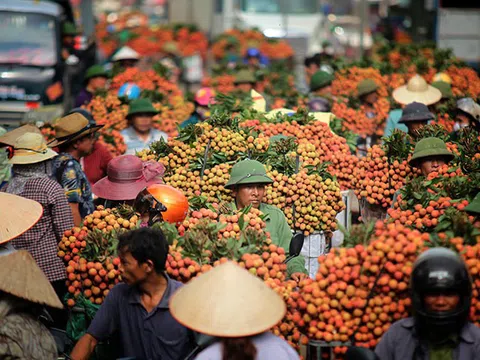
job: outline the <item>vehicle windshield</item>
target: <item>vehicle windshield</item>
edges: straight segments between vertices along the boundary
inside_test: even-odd
[[[35,66],[52,66],[56,64],[57,58],[55,23],[54,17],[44,14],[26,13],[3,11],[0,14],[0,64],[17,64]]]
[[[279,14],[283,13],[294,14],[312,14],[318,12],[318,0],[246,0],[241,0],[241,10],[245,12],[256,13],[264,13]],[[282,6],[285,6],[285,9],[282,9]]]

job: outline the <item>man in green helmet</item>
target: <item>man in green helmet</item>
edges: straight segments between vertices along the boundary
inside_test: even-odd
[[[430,174],[439,170],[444,165],[449,163],[455,156],[448,150],[444,141],[438,138],[433,137],[429,137],[420,140],[415,147],[413,155],[409,162],[410,166],[420,169],[422,175],[426,177]],[[397,190],[393,196],[392,209],[397,201],[397,200],[401,190]]]
[[[231,172],[229,180],[225,187],[231,190],[235,199],[231,206],[235,210],[244,208],[250,205],[265,214],[266,229],[270,234],[273,243],[283,248],[288,252],[292,236],[292,232],[282,211],[276,207],[262,202],[264,197],[266,185],[273,183],[273,180],[267,176],[265,168],[260,162],[253,160],[243,160],[234,165]],[[287,273],[293,280],[298,281],[307,277],[307,272],[305,268],[305,260],[301,255],[289,261],[287,269]]]
[[[455,156],[448,150],[444,141],[438,138],[433,137],[429,137],[421,140],[416,144],[413,155],[409,163],[412,167],[419,168],[424,176],[427,176],[431,173],[439,170],[441,166],[449,163]]]

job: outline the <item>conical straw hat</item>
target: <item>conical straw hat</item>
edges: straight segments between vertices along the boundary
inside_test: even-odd
[[[427,83],[422,77],[417,74],[408,81],[407,85],[402,86],[398,88],[393,91],[392,95],[395,101],[399,103],[404,105],[408,104],[412,102],[417,102],[422,103],[426,105],[430,105],[436,103],[441,99],[442,95],[440,91],[434,87],[427,84]]]
[[[286,312],[286,306],[281,297],[255,276],[231,262],[227,262],[194,279],[189,283],[178,290],[170,300],[170,311],[173,317],[180,323],[189,328],[204,334],[219,337],[240,337],[249,336],[261,333],[271,328],[281,320]]]
[[[112,58],[112,61],[129,60],[139,60],[140,56],[138,52],[127,46],[123,46]]]
[[[6,255],[0,256],[0,290],[7,293],[26,300],[39,304],[61,309],[64,307],[47,278],[28,251],[24,250],[20,250]]]
[[[14,238],[19,236],[36,224],[43,214],[43,207],[38,202],[15,195],[0,192],[0,244],[4,243]]]

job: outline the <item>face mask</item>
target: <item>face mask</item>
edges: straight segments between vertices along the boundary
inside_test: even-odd
[[[453,130],[455,131],[459,131],[459,130],[468,126],[468,124],[463,124],[456,122],[454,125]]]

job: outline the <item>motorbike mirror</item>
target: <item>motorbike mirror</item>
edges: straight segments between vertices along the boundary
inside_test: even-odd
[[[361,347],[357,347],[353,346],[355,347],[349,347],[346,353],[346,355],[345,359],[348,360],[380,360],[378,356],[372,351],[369,349]]]
[[[294,257],[299,256],[303,247],[304,241],[304,234],[302,233],[296,233],[293,237],[290,244],[289,249],[289,255]]]

